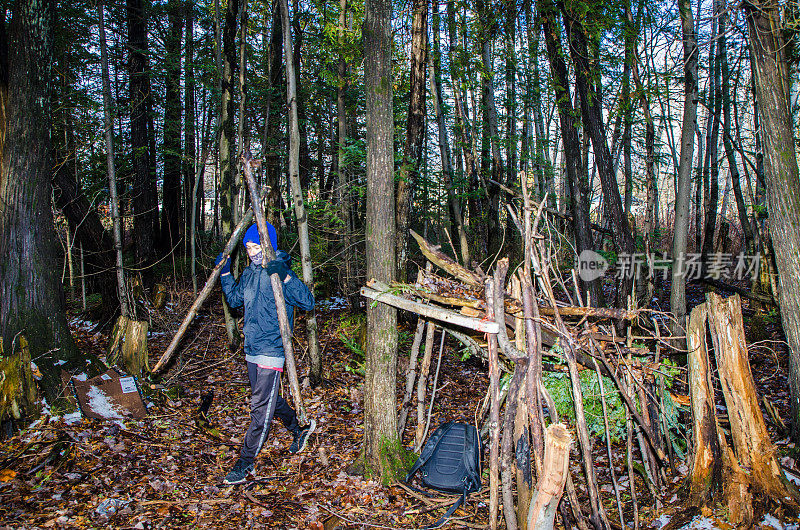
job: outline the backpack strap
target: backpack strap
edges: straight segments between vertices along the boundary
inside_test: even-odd
[[[480,470],[475,468],[473,464],[476,457],[480,462],[480,443],[477,431],[472,424],[468,424],[465,429],[464,446],[464,462],[468,483],[465,483],[465,490],[469,492],[480,490]]]
[[[425,444],[420,455],[408,473],[404,481],[405,483],[409,483],[413,476],[426,462],[434,452],[439,441],[454,425],[451,421],[438,427]]]
[[[444,525],[447,521],[454,513],[466,500],[467,492],[467,488],[465,487],[461,495],[456,501],[440,519],[436,522],[431,525],[424,527],[423,530],[429,530],[439,528]]]

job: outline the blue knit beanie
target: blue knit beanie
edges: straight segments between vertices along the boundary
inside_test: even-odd
[[[260,245],[260,238],[257,225],[256,224],[252,224],[245,233],[243,241],[245,245],[250,242]],[[267,221],[266,225],[268,233],[273,249],[277,250],[277,233],[275,227]]]

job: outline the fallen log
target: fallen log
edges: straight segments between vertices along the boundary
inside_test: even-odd
[[[366,287],[361,288],[361,295],[367,298],[430,318],[467,328],[486,333],[497,333],[499,329],[497,322],[468,317],[446,309],[409,300],[391,293],[388,286],[373,279],[368,282]]]
[[[453,276],[473,287],[482,288],[484,276],[467,269],[456,262],[451,258],[443,253],[436,247],[427,242],[424,238],[411,229],[409,232],[419,245],[421,250],[427,259]]]

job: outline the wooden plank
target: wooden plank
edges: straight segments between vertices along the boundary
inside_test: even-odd
[[[465,316],[453,311],[412,301],[389,293],[385,291],[380,291],[366,287],[362,287],[360,292],[362,296],[383,303],[430,318],[482,332],[495,334],[499,332],[499,327],[497,323],[493,321],[479,319]]]

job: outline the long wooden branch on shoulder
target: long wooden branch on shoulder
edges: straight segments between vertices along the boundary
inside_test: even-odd
[[[153,373],[157,373],[164,368],[174,354],[181,340],[185,334],[198,311],[213,289],[220,275],[222,261],[215,266],[203,287],[184,318],[179,328],[166,350],[152,370]],[[226,256],[230,256],[233,250],[243,236],[246,228],[250,223],[253,217],[253,211],[251,207],[243,216],[231,235],[222,253]]]

